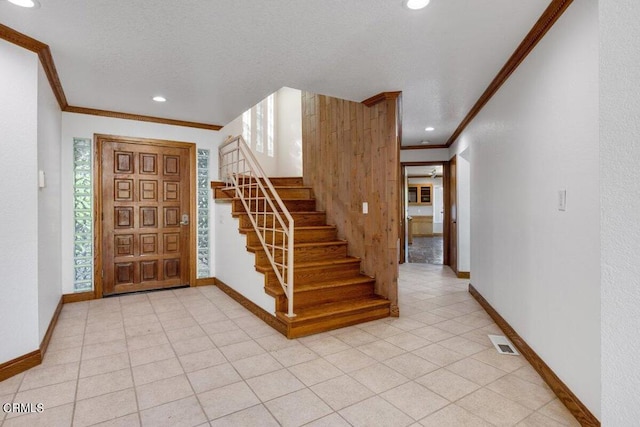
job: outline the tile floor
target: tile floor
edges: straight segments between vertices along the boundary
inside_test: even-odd
[[[0,383],[0,402],[44,403],[44,412],[24,415],[0,412],[0,426],[211,426],[492,426],[558,426],[578,424],[522,357],[498,356],[485,335],[500,332],[466,290],[468,281],[456,279],[447,267],[419,264],[401,265],[400,295],[401,317],[385,319],[296,340],[285,339],[213,286],[133,295],[65,305],[42,365]]]
[[[408,262],[412,263],[443,264],[444,253],[443,250],[443,236],[432,236],[428,237],[413,237],[412,244],[408,245]]]

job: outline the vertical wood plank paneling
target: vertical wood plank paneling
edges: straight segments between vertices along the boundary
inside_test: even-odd
[[[336,225],[340,237],[349,241],[349,253],[362,259],[363,273],[376,277],[376,292],[390,300],[393,314],[398,315],[397,300],[399,219],[398,215],[399,161],[398,133],[399,129],[398,96],[389,97],[370,107],[363,104],[311,93],[303,91],[303,169],[305,185],[313,187],[319,209],[326,211],[329,222]],[[369,202],[369,215],[362,214],[362,202]]]

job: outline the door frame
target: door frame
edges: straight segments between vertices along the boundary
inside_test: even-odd
[[[443,166],[443,206],[444,210],[443,219],[443,265],[449,265],[449,235],[450,207],[448,207],[449,195],[448,196],[450,171],[449,166],[449,161],[408,161],[400,163],[401,174],[400,193],[405,195],[406,189],[406,182],[408,177],[406,171],[406,166]],[[401,243],[400,264],[407,262],[406,257],[408,248],[406,243],[407,235],[406,206],[407,202],[405,196],[400,199],[400,208],[402,213],[401,220],[401,232],[400,237]]]
[[[147,138],[128,137],[104,134],[94,134],[94,254],[94,299],[103,298],[103,259],[102,254],[103,234],[102,230],[103,198],[102,180],[103,174],[103,168],[101,154],[103,145],[106,140],[126,143],[188,149],[189,174],[189,215],[191,219],[189,223],[189,236],[188,245],[189,251],[188,274],[190,287],[196,286],[197,240],[197,189],[195,185],[196,181],[196,158],[197,148],[195,143]]]

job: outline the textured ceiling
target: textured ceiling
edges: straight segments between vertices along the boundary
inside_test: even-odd
[[[385,91],[403,91],[403,145],[414,145],[425,139],[439,145],[446,141],[548,5],[550,0],[433,0],[427,8],[416,12],[405,9],[400,0],[181,0],[40,0],[41,8],[33,10],[23,9],[0,0],[0,22],[49,45],[67,98],[70,105],[182,120],[225,125],[267,95],[283,86],[359,101]],[[150,101],[155,94],[163,94],[169,101],[161,105]],[[434,126],[435,132],[425,132],[425,126]]]

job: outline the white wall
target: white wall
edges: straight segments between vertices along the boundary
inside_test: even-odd
[[[457,268],[458,272],[470,272],[471,264],[471,173],[470,162],[462,156],[458,155],[456,164],[457,170],[456,184],[457,210],[457,247],[458,251],[457,258]]]
[[[467,128],[462,138],[469,141],[471,168],[471,261],[472,283],[596,416],[600,415],[600,284],[598,109],[598,7],[595,1],[575,1],[532,52]],[[558,192],[561,188],[567,190],[567,211],[557,210]]]
[[[0,234],[2,241],[0,248],[0,269],[2,276],[0,283],[0,344],[0,364],[39,349],[38,316],[38,191],[37,186],[38,132],[38,60],[37,55],[0,39],[0,141],[3,151],[0,161],[0,175],[2,202],[0,206]]]
[[[302,127],[301,94],[300,90],[284,87],[275,93],[274,108],[275,112],[274,135],[274,156],[268,156],[265,149],[263,153],[257,152],[255,148],[255,138],[256,130],[253,126],[251,141],[246,141],[267,176],[274,177],[284,177],[288,176],[295,177],[302,176]],[[242,135],[242,114],[222,128],[220,132],[224,137]],[[255,122],[255,105],[251,110],[254,124]]]
[[[276,100],[277,115],[276,120],[276,133],[277,137],[276,152],[279,176],[301,177],[303,175],[302,166],[302,121],[301,90],[284,87],[277,91]]]
[[[640,16],[640,3],[635,0],[600,0],[600,7],[600,156],[601,244],[601,273],[602,405],[602,426],[636,426],[640,417],[638,394],[640,387],[640,341],[637,334],[640,329],[640,263],[638,259],[640,252],[640,175],[637,168],[640,163],[639,127],[640,105],[640,84],[637,71],[640,66],[640,52],[637,48],[637,42],[640,38],[640,28],[637,23]]]
[[[61,278],[61,206],[60,202],[61,190],[60,177],[61,143],[61,111],[43,69],[39,63],[38,70],[38,116],[37,133],[38,137],[37,146],[38,155],[37,168],[45,173],[45,187],[38,189],[38,279],[39,340],[41,341],[47,330],[62,293]]]
[[[94,133],[133,137],[151,138],[196,143],[197,148],[211,150],[210,179],[215,180],[218,174],[217,167],[217,148],[223,138],[223,133],[214,131],[153,123],[71,113],[62,113],[61,170],[62,189],[61,193],[62,215],[62,281],[63,293],[73,293],[73,137],[93,139]],[[213,242],[215,235],[214,207],[212,203],[210,210],[210,242],[212,265],[211,276],[215,276],[214,262],[215,256],[215,246]]]
[[[432,215],[434,223],[434,233],[435,231],[435,225],[438,221],[442,225],[442,215],[437,215],[443,208],[442,194],[440,191],[440,198],[436,198],[436,186],[442,188],[443,182],[442,178],[408,178],[408,184],[432,184],[432,205],[408,204],[408,215]]]
[[[215,218],[217,226],[217,233],[215,242],[217,255],[215,261],[216,277],[220,280],[269,313],[275,314],[275,300],[264,292],[264,275],[255,271],[255,255],[246,250],[246,236],[238,232],[239,220],[233,217],[231,213],[232,209],[231,203],[218,201],[215,205]]]

